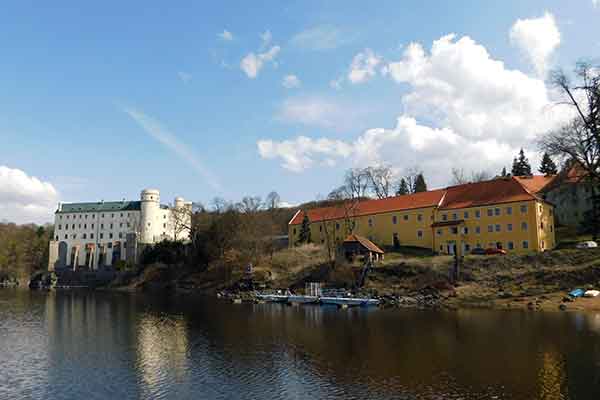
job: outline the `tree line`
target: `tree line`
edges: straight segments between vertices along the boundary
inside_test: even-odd
[[[7,280],[12,280],[16,279],[25,284],[29,278],[33,273],[44,270],[47,270],[49,242],[53,236],[53,226],[19,225],[9,223],[0,223],[0,282]]]

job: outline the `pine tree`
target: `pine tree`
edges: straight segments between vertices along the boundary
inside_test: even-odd
[[[416,178],[414,183],[413,192],[414,193],[422,192],[426,192],[427,190],[427,186],[424,177],[422,173],[419,173]]]
[[[507,177],[509,175],[506,169],[506,167],[503,167],[501,172],[501,176],[503,177]]]
[[[539,172],[544,174],[545,175],[554,175],[558,173],[558,170],[556,165],[547,152],[546,151],[543,155],[541,163],[539,170]]]
[[[310,221],[307,215],[305,214],[304,218],[303,218],[299,234],[299,238],[298,242],[302,244],[303,243],[310,243],[311,241]]]
[[[531,166],[528,160],[525,156],[523,148],[521,148],[518,157],[513,160],[513,164],[511,172],[513,176],[532,176]]]
[[[405,179],[403,177],[400,182],[397,190],[396,193],[397,196],[404,195],[406,195],[410,193],[410,190],[408,185]]]

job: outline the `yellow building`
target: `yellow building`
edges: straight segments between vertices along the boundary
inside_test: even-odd
[[[378,245],[390,247],[410,246],[427,248],[439,253],[452,254],[457,250],[464,254],[475,248],[500,248],[510,252],[536,252],[552,249],[555,245],[553,206],[535,193],[543,179],[526,180],[517,176],[449,187],[448,188],[378,200],[369,200],[358,202],[347,201],[336,206],[298,211],[289,223],[289,237],[291,247],[298,243],[303,221],[306,215],[310,224],[311,242],[316,243],[341,243],[348,234],[353,233],[366,237]]]

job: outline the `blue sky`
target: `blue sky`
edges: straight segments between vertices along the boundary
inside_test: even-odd
[[[323,196],[340,183],[345,168],[379,163],[392,166],[398,173],[415,166],[424,170],[431,186],[447,185],[449,166],[494,172],[503,165],[509,166],[516,148],[524,146],[535,163],[534,136],[551,127],[539,111],[555,96],[544,84],[544,73],[558,65],[569,69],[580,57],[594,57],[600,53],[600,5],[591,0],[572,1],[433,2],[425,1],[379,1],[376,5],[349,1],[179,2],[175,5],[159,2],[17,2],[4,3],[0,21],[0,42],[3,50],[0,75],[0,187],[0,219],[21,222],[50,220],[55,201],[137,198],[142,187],[159,187],[165,202],[177,195],[208,204],[215,195],[235,200],[245,195],[264,195],[275,189],[290,204]],[[501,115],[509,115],[497,131],[489,121]],[[495,83],[491,88],[483,77],[467,78],[478,71]],[[520,82],[533,90],[514,89]],[[471,107],[474,96],[480,96],[481,102]],[[440,40],[439,55],[431,47]],[[521,29],[514,28],[518,20],[525,21]]]

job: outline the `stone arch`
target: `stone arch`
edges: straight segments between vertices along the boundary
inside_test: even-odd
[[[67,263],[68,253],[68,245],[65,241],[61,241],[58,245],[58,255],[57,266],[62,268],[66,267]]]

